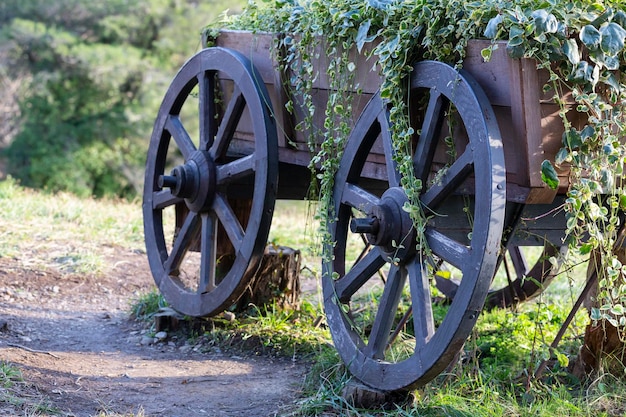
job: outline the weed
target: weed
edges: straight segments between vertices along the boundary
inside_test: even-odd
[[[156,289],[152,291],[141,295],[131,304],[131,313],[134,318],[138,320],[145,321],[151,320],[158,311],[168,306],[168,304],[163,297]]]
[[[22,377],[21,373],[17,367],[10,363],[5,361],[0,361],[0,385],[4,388],[9,388],[13,386],[17,381],[22,381]]]

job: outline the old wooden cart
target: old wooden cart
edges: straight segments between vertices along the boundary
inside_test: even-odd
[[[352,374],[366,385],[382,390],[397,390],[426,383],[445,369],[460,351],[487,300],[488,305],[509,304],[535,294],[554,274],[553,265],[545,259],[556,254],[565,228],[563,216],[542,215],[561,205],[568,175],[564,172],[561,190],[550,190],[541,181],[540,166],[543,159],[552,159],[560,145],[562,129],[557,106],[542,97],[542,75],[531,60],[509,60],[503,47],[495,51],[489,64],[480,59],[481,42],[472,43],[462,72],[432,60],[416,63],[410,81],[411,97],[416,99],[412,121],[416,132],[413,161],[416,175],[426,184],[420,198],[430,217],[424,233],[433,256],[425,257],[415,249],[413,223],[402,207],[407,200],[393,157],[389,134],[388,110],[378,94],[380,80],[370,61],[357,64],[358,93],[353,127],[334,180],[335,221],[328,225],[334,243],[332,259],[324,262],[322,282],[325,310],[335,346]],[[156,120],[148,154],[143,205],[147,251],[154,280],[169,303],[187,316],[212,316],[229,307],[241,295],[266,246],[276,199],[302,199],[309,188],[311,152],[303,133],[292,128],[302,116],[298,109],[292,114],[284,109],[290,97],[289,78],[278,69],[270,35],[224,30],[217,39],[217,46],[201,50],[182,67],[169,87]],[[514,266],[503,289],[490,290],[495,271],[508,260]],[[435,287],[454,296],[444,313],[432,314]],[[543,254],[532,269],[525,265],[521,247],[544,246]],[[323,110],[329,87],[322,74],[316,82],[313,97]],[[352,240],[363,241],[364,251],[353,256],[350,249]],[[327,66],[322,54],[319,68]]]

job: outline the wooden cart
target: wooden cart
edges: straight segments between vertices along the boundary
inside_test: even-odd
[[[436,61],[416,62],[411,78],[412,120],[416,133],[413,160],[416,175],[425,183],[420,199],[430,219],[424,231],[432,257],[415,250],[416,232],[403,204],[408,200],[393,159],[387,107],[377,92],[381,82],[372,62],[355,55],[359,91],[354,100],[354,122],[334,183],[334,220],[327,226],[333,241],[332,258],[323,263],[322,283],[327,320],[336,348],[351,373],[368,386],[387,391],[423,385],[445,369],[461,349],[484,306],[508,305],[536,294],[555,275],[554,265],[546,260],[557,254],[565,228],[564,215],[544,215],[561,204],[567,185],[567,172],[563,172],[560,190],[549,190],[541,180],[541,161],[552,158],[559,148],[563,129],[557,106],[541,94],[544,76],[530,60],[509,60],[504,48],[497,49],[487,64],[479,57],[485,42],[470,43],[463,71]],[[217,39],[217,46],[201,50],[180,69],[169,87],[156,120],[147,158],[143,207],[147,253],[156,284],[172,307],[190,316],[215,315],[232,305],[245,289],[267,243],[276,198],[300,199],[306,196],[310,181],[311,150],[304,133],[293,128],[301,120],[303,108],[287,113],[285,103],[292,98],[287,75],[278,70],[273,35],[224,30]],[[312,96],[319,109],[324,109],[329,87],[322,73],[328,64],[320,54],[320,72]],[[490,289],[495,271],[509,259],[513,270],[503,288]],[[525,264],[521,247],[544,246],[543,254],[532,268]],[[450,296],[450,305],[433,314],[434,288]],[[351,253],[353,240],[364,242],[362,253]],[[315,115],[313,126],[323,126],[322,115]]]

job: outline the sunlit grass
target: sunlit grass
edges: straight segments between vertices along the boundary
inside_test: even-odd
[[[140,203],[115,200],[80,199],[70,194],[38,192],[21,187],[11,178],[0,182],[0,257],[13,257],[38,268],[55,268],[67,273],[99,273],[104,266],[103,257],[109,247],[119,247],[139,251],[144,251],[142,214]]]

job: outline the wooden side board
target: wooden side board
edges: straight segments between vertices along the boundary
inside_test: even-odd
[[[543,86],[548,80],[547,71],[539,71],[535,61],[530,59],[511,59],[506,52],[505,43],[498,43],[489,62],[484,62],[480,51],[490,45],[490,41],[476,40],[469,43],[464,67],[482,86],[497,114],[501,132],[503,137],[507,168],[507,181],[529,189],[525,202],[530,204],[551,203],[557,193],[564,193],[568,184],[568,171],[559,172],[561,185],[558,190],[553,190],[546,186],[541,179],[541,163],[546,159],[554,162],[554,157],[560,148],[564,127],[559,115],[559,108],[543,90]]]
[[[551,190],[541,181],[541,164],[544,159],[552,160],[561,145],[563,126],[558,114],[559,108],[541,92],[548,75],[538,70],[534,61],[527,59],[512,59],[507,56],[504,43],[495,49],[489,62],[483,60],[479,51],[490,45],[489,41],[470,41],[464,67],[479,83],[488,97],[496,113],[503,139],[507,172],[508,200],[531,204],[550,204],[558,193],[564,193],[568,184],[568,171],[560,172],[561,186],[558,190]],[[223,31],[217,39],[217,45],[237,50],[253,62],[268,90],[279,129],[279,158],[282,163],[307,166],[311,156],[308,147],[307,135],[316,133],[299,131],[293,128],[302,117],[303,108],[296,108],[294,115],[285,110],[285,103],[291,98],[289,89],[284,87],[291,82],[291,75],[280,72],[274,44],[276,35],[241,31]],[[362,109],[381,84],[381,79],[376,68],[376,63],[354,53],[354,60],[357,69],[356,78],[360,91],[354,102],[354,123]],[[321,70],[319,76],[315,81],[312,99],[318,109],[324,109],[328,94],[329,84],[324,71],[327,67],[329,57],[319,52],[313,65]],[[384,160],[381,155],[370,155],[369,169],[373,178],[386,171],[375,166]],[[322,129],[325,115],[319,110],[313,120],[314,129]]]

